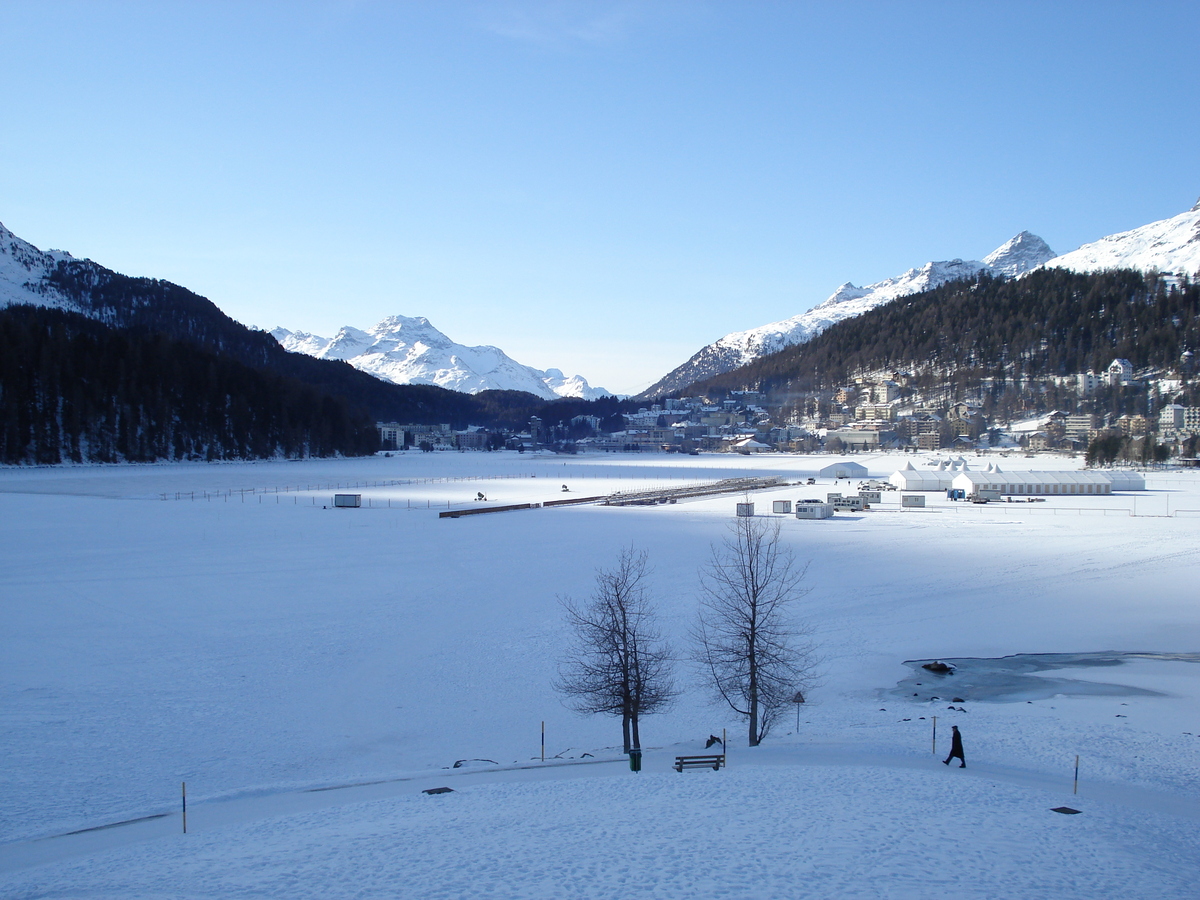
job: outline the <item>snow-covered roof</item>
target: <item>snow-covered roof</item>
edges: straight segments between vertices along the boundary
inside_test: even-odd
[[[819,471],[819,474],[826,477],[837,477],[838,473],[842,473],[840,477],[858,477],[865,476],[869,473],[866,467],[858,463],[850,461],[845,461],[826,466]]]

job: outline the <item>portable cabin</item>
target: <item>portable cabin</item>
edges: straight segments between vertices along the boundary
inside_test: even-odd
[[[798,501],[795,507],[795,517],[799,519],[823,519],[832,517],[834,513],[833,507],[829,503]]]

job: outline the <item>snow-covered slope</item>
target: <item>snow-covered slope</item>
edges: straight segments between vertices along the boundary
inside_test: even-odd
[[[1021,274],[1052,258],[1054,253],[1041,238],[1025,230],[980,261],[958,259],[929,263],[898,276],[862,288],[848,282],[842,285],[823,303],[792,318],[744,331],[729,334],[704,348],[641,395],[648,398],[679,390],[696,381],[723,373],[790,346],[806,342],[835,323],[861,314],[898,298],[936,287],[949,281],[973,276],[981,272],[1009,275]]]
[[[331,339],[277,327],[270,333],[288,350],[321,358],[344,360],[362,371],[397,384],[429,384],[466,393],[476,393],[491,389],[524,391],[548,399],[575,397],[589,400],[611,395],[602,388],[592,388],[582,376],[566,376],[557,369],[540,370],[519,364],[496,347],[486,346],[468,347],[454,342],[422,317],[391,316],[366,331],[346,325]]]
[[[1200,272],[1200,200],[1190,210],[1171,218],[1151,223],[1129,231],[1108,236],[1045,262],[1044,267],[1062,268],[1084,273],[1116,268],[1130,268],[1143,271],[1156,270],[1165,273],[1186,274],[1193,276]]]
[[[56,307],[75,310],[78,306],[53,288],[45,284],[45,279],[55,268],[60,261],[72,260],[71,255],[62,251],[43,251],[18,237],[0,223],[0,307],[16,304],[28,304]]]

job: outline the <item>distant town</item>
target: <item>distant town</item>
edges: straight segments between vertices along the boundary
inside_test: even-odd
[[[582,415],[555,426],[531,417],[526,430],[517,433],[477,427],[456,430],[447,425],[377,423],[382,450],[552,450],[569,453],[594,452],[741,453],[792,452],[845,454],[886,451],[959,451],[1022,450],[1031,454],[1046,451],[1088,454],[1090,463],[1162,463],[1172,459],[1195,465],[1197,439],[1200,435],[1200,407],[1169,402],[1186,385],[1186,374],[1153,372],[1137,374],[1127,359],[1114,359],[1106,370],[1042,379],[1037,387],[1074,400],[1071,410],[1014,410],[1002,418],[981,399],[949,403],[921,395],[903,372],[856,378],[854,383],[794,403],[786,415],[771,409],[764,394],[752,391],[735,392],[724,398],[687,397],[668,399],[620,416],[620,427],[606,431],[599,417]],[[1104,413],[1096,407],[1141,408],[1144,412]]]

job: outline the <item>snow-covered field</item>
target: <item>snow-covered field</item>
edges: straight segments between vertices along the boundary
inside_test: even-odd
[[[1149,473],[1148,492],[977,507],[930,496],[927,510],[900,510],[896,492],[877,509],[818,522],[781,517],[786,541],[810,564],[804,610],[825,659],[820,688],[757,749],[746,748],[742,724],[690,686],[671,712],[645,720],[646,772],[631,774],[619,754],[619,721],[574,716],[550,687],[564,635],[557,595],[588,596],[594,572],[630,542],[649,552],[665,629],[681,649],[695,610],[696,572],[732,517],[736,496],[630,508],[578,506],[439,520],[446,507],[535,502],[751,474],[814,475],[831,457],[405,453],[368,460],[0,470],[0,897],[266,896],[749,897],[1195,897],[1200,837],[1200,664],[1154,658],[1043,673],[1112,687],[954,703],[953,675],[903,696],[904,660],[1109,651],[1200,652],[1200,472]],[[728,728],[730,768],[674,774],[670,760]],[[797,499],[847,487],[823,483],[755,494],[760,514],[776,499]],[[951,722],[963,729],[969,769],[940,766]],[[327,510],[337,485],[363,495],[364,509]],[[1078,466],[1077,460],[1028,460],[1004,459],[1005,470]],[[891,474],[906,458],[858,456],[875,477]],[[189,835],[180,835],[179,790],[187,781]],[[1080,755],[1080,793],[1071,794],[1075,755]],[[442,784],[455,793],[426,797],[421,789]],[[931,753],[933,715],[938,717],[939,755]],[[161,814],[126,826],[70,833]],[[541,722],[550,766],[541,767]]]

